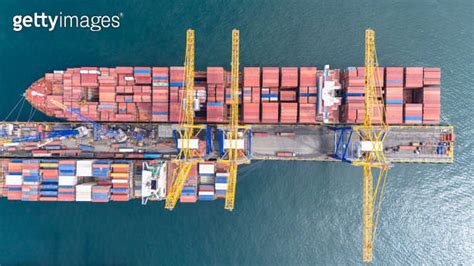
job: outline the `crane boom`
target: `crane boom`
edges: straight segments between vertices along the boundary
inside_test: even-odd
[[[194,100],[194,30],[188,29],[186,37],[186,52],[184,68],[185,94],[181,102],[181,108],[177,130],[179,137],[178,141],[181,147],[178,155],[174,161],[178,164],[178,166],[174,173],[175,179],[166,197],[165,208],[170,210],[174,209],[179,198],[184,185],[189,175],[191,169],[193,165],[200,161],[200,155],[191,145],[191,139],[195,138],[205,126],[199,125],[194,125],[194,108],[193,104]]]
[[[230,148],[228,152],[229,160],[229,171],[228,184],[225,201],[225,209],[232,211],[234,208],[236,184],[238,164],[239,151],[237,147],[237,143],[239,127],[239,41],[239,30],[235,29],[232,32],[232,50],[231,73],[231,100],[232,98],[231,113],[230,128],[229,132]]]
[[[362,239],[363,243],[362,252],[363,262],[371,262],[373,255],[373,245],[383,192],[389,166],[385,158],[383,142],[388,132],[388,127],[384,120],[385,106],[380,98],[382,94],[378,74],[378,63],[375,46],[375,32],[371,29],[367,29],[365,39],[365,112],[363,125],[353,127],[354,131],[360,136],[361,143],[368,144],[365,149],[362,149],[362,158],[353,162],[353,164],[363,167],[363,187],[362,196],[363,200],[362,209]],[[375,189],[373,184],[376,171],[378,171],[378,176]],[[374,220],[375,206],[378,207],[376,216]],[[379,190],[381,182],[383,187]]]

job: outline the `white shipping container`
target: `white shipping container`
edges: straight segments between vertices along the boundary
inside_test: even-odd
[[[215,187],[216,190],[227,190],[228,185],[226,184],[216,184]]]
[[[130,181],[127,179],[112,179],[112,183],[127,183]]]
[[[216,173],[216,177],[229,177],[229,173]]]
[[[93,160],[78,160],[76,163],[76,170],[77,176],[88,177],[92,176],[92,168]]]
[[[76,201],[91,201],[92,199],[92,187],[97,183],[93,182],[90,182],[86,183],[80,184],[76,186]]]
[[[5,183],[8,187],[10,185],[15,186],[22,185],[23,181],[23,176],[19,175],[6,175],[5,182]]]
[[[23,182],[23,185],[38,185],[41,183],[39,182]]]
[[[48,153],[40,154],[42,153],[37,153],[33,154],[33,157],[52,157],[52,154]]]
[[[206,164],[200,163],[199,166],[199,174],[214,174],[215,172],[215,165],[213,164]]]
[[[18,142],[14,142],[16,143],[4,143],[3,145],[4,147],[8,147],[19,146],[20,143]]]
[[[210,191],[199,191],[199,195],[212,195],[213,197],[214,193],[215,192]]]
[[[58,185],[61,186],[72,186],[77,184],[78,182],[77,176],[59,176],[58,181]]]

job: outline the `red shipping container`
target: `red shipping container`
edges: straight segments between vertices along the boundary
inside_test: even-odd
[[[298,68],[294,67],[282,67],[281,70],[281,88],[294,88],[298,86]]]
[[[299,123],[308,124],[312,123],[316,123],[316,104],[306,103],[300,103],[299,106]]]
[[[263,67],[262,70],[262,87],[279,87],[279,68],[277,67]]]
[[[316,87],[317,85],[317,68],[315,67],[300,67],[300,74],[299,78],[300,78],[299,84],[300,82],[299,86],[304,87]]]
[[[224,117],[224,104],[221,102],[217,102],[215,103],[207,103],[207,121],[210,122],[223,122],[225,118]]]
[[[283,123],[296,123],[297,119],[298,109],[298,104],[296,103],[280,103],[280,122]]]
[[[423,85],[425,86],[436,85],[440,86],[441,72],[440,68],[424,68],[423,71]]]
[[[283,102],[296,102],[296,91],[292,90],[281,90],[280,93],[280,101]]]
[[[244,103],[243,106],[243,122],[246,123],[259,123],[260,121],[260,104],[258,103]]]
[[[278,123],[279,119],[279,103],[267,102],[262,102],[261,106],[262,108],[262,117],[261,121],[264,123]]]
[[[224,82],[224,71],[223,67],[207,67],[207,83],[210,84],[223,84]]]
[[[421,67],[409,67],[405,68],[405,87],[408,88],[419,88],[423,87],[423,68]]]
[[[246,87],[260,87],[260,68],[258,67],[244,67],[244,72],[243,74],[244,82],[243,86]]]

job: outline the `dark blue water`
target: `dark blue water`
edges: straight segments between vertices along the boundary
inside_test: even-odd
[[[375,247],[374,264],[473,264],[474,209],[473,205],[474,103],[474,39],[473,0],[327,1],[302,0],[286,1],[150,1],[6,0],[0,3],[0,113],[2,117],[10,111],[27,86],[46,72],[67,67],[133,65],[182,65],[184,58],[185,30],[190,27],[196,29],[196,64],[199,69],[209,66],[229,66],[231,30],[238,27],[241,31],[241,63],[245,66],[303,66],[308,65],[342,67],[364,64],[364,28],[375,28],[379,60],[383,66],[438,66],[442,68],[442,120],[454,125],[457,133],[456,158],[453,165],[398,165],[390,172]],[[344,164],[308,162],[257,162],[239,169],[236,208],[232,214],[223,210],[223,201],[190,205],[180,205],[172,212],[164,210],[161,202],[142,207],[139,202],[101,204],[63,203],[28,203],[0,200],[0,264],[91,265],[227,265],[341,265],[361,263],[361,170]],[[60,12],[76,15],[115,15],[123,12],[120,29],[91,32],[87,30],[59,29],[52,32],[39,29],[27,29],[17,33],[12,31],[12,16],[43,12],[54,15]],[[29,119],[31,107],[25,104],[18,120]],[[37,113],[32,119],[49,119]]]

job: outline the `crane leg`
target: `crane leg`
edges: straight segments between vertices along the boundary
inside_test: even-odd
[[[364,262],[371,262],[373,254],[373,223],[374,205],[373,182],[372,167],[368,166],[364,166],[363,169],[364,173],[363,180],[363,226],[362,230],[363,236],[363,254],[362,254]]]

